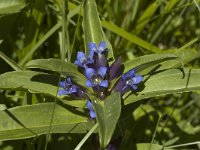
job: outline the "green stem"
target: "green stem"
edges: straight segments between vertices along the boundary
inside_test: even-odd
[[[98,126],[98,123],[96,123],[85,136],[79,143],[74,150],[80,150],[80,149],[85,142],[90,136],[94,131],[94,129],[95,131]]]

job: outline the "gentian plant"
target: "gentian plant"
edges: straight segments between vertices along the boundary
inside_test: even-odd
[[[62,150],[66,149],[83,150],[130,150],[134,149],[145,150],[194,149],[199,149],[200,115],[199,93],[200,89],[200,69],[198,36],[199,30],[198,13],[199,4],[195,1],[187,1],[169,0],[159,1],[155,0],[144,3],[138,0],[126,1],[109,1],[105,3],[98,1],[102,19],[99,18],[96,1],[92,0],[77,1],[53,0],[34,0],[30,1],[20,0],[9,1],[1,0],[0,5],[1,36],[0,43],[1,72],[0,77],[0,149],[20,149],[42,150],[55,149]],[[75,51],[84,47],[84,51]],[[2,63],[2,59],[7,63]]]
[[[85,86],[87,87],[91,87],[96,95],[96,96],[102,100],[104,100],[110,93],[115,92],[119,92],[122,97],[126,92],[130,91],[136,91],[138,87],[137,86],[143,79],[142,75],[137,75],[135,70],[134,69],[134,68],[126,72],[127,73],[120,74],[122,62],[121,57],[117,58],[109,67],[109,61],[108,63],[107,56],[109,51],[110,50],[106,48],[106,42],[102,41],[103,42],[100,42],[98,46],[95,43],[91,42],[88,44],[89,50],[89,54],[88,59],[85,54],[86,53],[80,52],[77,53],[77,58],[74,63],[74,65],[75,63],[78,67],[83,68],[82,73],[85,76],[86,80]],[[91,118],[96,118],[96,115],[92,105],[91,101],[87,95],[84,91],[79,85],[73,84],[72,84],[70,76],[68,76],[65,81],[61,81],[60,84],[61,89],[59,90],[58,95],[70,95],[75,96],[79,98],[84,98],[88,99],[87,102],[87,108],[88,108],[90,113],[89,113]],[[119,78],[115,85],[111,88],[109,86],[113,79],[116,79],[114,78]]]

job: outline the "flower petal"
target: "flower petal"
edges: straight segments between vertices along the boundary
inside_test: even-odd
[[[71,78],[69,77],[67,77],[66,80],[67,85],[72,85]]]
[[[86,58],[85,53],[81,52],[77,52],[77,60],[80,60],[85,59],[86,61]]]
[[[60,81],[59,85],[61,86],[59,87],[65,88],[65,83],[67,82],[63,81]]]
[[[58,95],[60,96],[63,95],[67,95],[69,93],[65,90],[62,89],[58,91]]]
[[[71,85],[73,86],[69,89],[69,94],[71,94],[77,92],[77,89],[75,85]]]
[[[99,67],[98,72],[99,76],[100,75],[103,79],[107,71],[107,68],[102,66],[103,67]]]
[[[93,63],[94,61],[94,51],[92,50],[90,50],[88,58],[88,63]]]
[[[140,83],[143,79],[143,78],[144,77],[137,75],[133,78],[137,78],[136,79],[134,84],[136,84]]]
[[[82,52],[78,52],[77,55],[77,60],[75,60],[74,64],[78,65],[76,66],[84,67],[87,62],[87,59],[85,53]]]
[[[90,111],[90,116],[93,120],[94,119],[96,118],[96,114],[95,111]]]
[[[86,86],[89,87],[94,87],[94,85],[92,81],[91,80],[87,80],[86,82]]]
[[[135,90],[137,89],[137,86],[133,84],[130,85],[134,91]]]
[[[99,85],[103,87],[108,87],[108,80],[102,80],[100,84]]]
[[[81,62],[77,60],[75,60],[74,64],[78,66],[83,67],[83,64],[79,63]]]
[[[90,51],[94,51],[98,53],[98,50],[96,44],[92,42],[91,41],[88,45]]]
[[[106,46],[106,42],[102,41],[104,42],[100,42],[98,46],[98,52],[101,53],[105,50]]]
[[[122,59],[123,58],[119,57],[114,61],[116,62],[112,63],[112,65],[110,67],[109,72],[109,76],[111,80],[118,76],[120,73],[122,61]]]
[[[115,87],[114,86],[113,91],[118,92],[120,92],[126,85],[124,81],[122,80],[124,79],[120,79],[117,83]]]
[[[135,71],[136,70],[132,69],[130,70],[126,73],[125,74],[126,77],[131,77],[135,76]]]
[[[92,104],[90,100],[87,100],[87,104],[86,104],[88,109],[91,110],[93,110],[93,108]]]
[[[125,74],[124,75],[123,73],[121,77],[124,82],[126,82],[126,78]]]
[[[91,79],[94,74],[95,74],[95,70],[92,68],[86,68],[85,70],[85,74],[88,79]]]
[[[93,108],[92,104],[90,100],[88,100],[87,103],[87,108],[89,109],[90,113],[90,117],[94,119],[95,117],[96,119],[96,114]]]

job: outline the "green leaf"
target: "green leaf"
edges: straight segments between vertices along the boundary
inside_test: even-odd
[[[99,125],[100,147],[105,148],[109,143],[116,126],[117,123],[120,116],[121,110],[121,100],[120,93],[118,93],[114,92],[104,100],[94,100],[93,103],[94,107],[97,117],[97,121]]]
[[[19,11],[26,6],[25,0],[1,0],[0,3],[0,15],[2,14],[6,14],[15,13]]]
[[[110,43],[107,39],[101,27],[100,21],[99,17],[95,0],[87,0],[85,1],[84,10],[84,17],[83,27],[85,35],[85,44],[87,49],[87,45],[89,42],[93,42],[97,44],[98,46],[99,42],[105,41],[106,43],[106,47],[111,50],[109,50],[109,54],[108,58],[113,57],[113,53],[111,44]],[[86,53],[87,53],[90,51],[88,50]]]
[[[116,34],[133,43],[145,49],[155,53],[160,53],[163,51],[154,45],[144,40],[137,36],[126,31],[122,29],[116,25],[110,22],[104,20],[102,21],[101,22],[102,26],[112,32]]]
[[[89,119],[87,118],[82,116],[80,112],[71,108],[66,108],[57,104],[53,103],[40,103],[42,104],[38,104],[26,106],[21,106],[9,109],[2,111],[0,111],[0,140],[8,140],[21,139],[33,137],[38,136],[42,134],[47,134],[49,131],[49,126],[51,121],[52,115],[52,111],[55,104],[55,111],[53,116],[53,120],[52,120],[50,133],[84,133],[88,131],[92,126],[93,125],[92,123],[87,121]]]
[[[136,25],[134,31],[138,34],[144,29],[145,25],[147,25],[150,20],[158,8],[159,6],[159,4],[156,0],[155,2],[149,5],[142,14],[140,18],[137,20]]]
[[[7,63],[8,63],[14,70],[19,71],[23,69],[16,63],[11,59],[4,54],[4,53],[0,51],[0,57]],[[0,42],[1,42],[1,41],[0,40]]]
[[[57,94],[58,85],[59,77],[54,75],[43,73],[32,71],[15,71],[11,72],[8,72],[0,75],[0,89],[9,89],[18,90],[22,90],[26,89],[33,93],[42,93],[54,96],[58,95]]]
[[[140,143],[138,144],[137,145],[137,150],[164,150],[164,146],[156,144],[146,143]],[[169,150],[175,150],[173,149],[166,149]]]
[[[141,85],[140,87],[139,85],[141,91],[136,94],[138,95],[132,94],[126,98],[124,102],[125,104],[126,105],[136,101],[141,100],[147,98],[163,95],[175,93],[180,92],[187,92],[191,91],[200,90],[200,79],[199,81],[200,75],[200,69],[189,69],[187,68],[182,71],[179,69],[172,69],[160,72],[158,72],[148,78],[147,77],[145,82],[144,80],[144,90]]]
[[[145,74],[147,73],[157,66],[158,64],[162,65],[157,69],[159,70],[163,70],[172,68],[176,68],[181,66],[196,58],[197,53],[196,50],[192,49],[181,49],[176,51],[178,52],[175,54],[164,54],[166,53],[160,54],[154,54],[146,55],[142,56],[130,61],[124,63],[125,68],[124,71],[125,72],[126,72],[131,69],[135,68],[139,74]]]
[[[169,62],[167,61],[179,58],[176,56],[177,55],[171,54],[149,54],[151,55],[146,55],[142,56],[130,61],[124,63],[125,68],[124,71],[125,72],[126,72],[131,69],[135,68],[135,69],[139,74],[142,71],[146,73],[150,70],[151,70],[153,65],[154,68],[156,64],[157,65],[165,61]],[[178,59],[179,63],[181,61]],[[150,69],[149,68],[150,66]]]
[[[62,74],[67,76],[68,75],[73,76],[75,81],[80,85],[86,86],[85,85],[86,81],[84,76],[82,75],[84,74],[79,73],[78,68],[77,66],[71,63],[60,61],[62,60],[56,59],[50,58],[52,59],[39,59],[33,60],[29,62],[24,66],[27,68],[38,68],[48,70],[54,71]]]
[[[57,24],[52,27],[52,28],[48,30],[48,32],[43,35],[37,42],[38,43],[35,43],[22,59],[21,59],[19,63],[20,65],[24,65],[27,61],[27,60],[31,58],[32,56],[45,41],[52,35],[62,26],[61,22],[58,22]]]
[[[102,26],[103,27],[112,32],[116,34],[133,43],[143,48],[145,48],[145,49],[155,53],[159,53],[162,52],[161,49],[160,49],[154,45],[153,45],[150,43],[144,40],[139,37],[124,30],[112,23],[105,20],[103,20],[100,22]],[[68,2],[68,9],[70,10],[77,9],[75,8],[79,6],[77,6],[74,4],[70,2]],[[111,49],[110,45],[108,48]],[[89,20],[91,19],[90,17]],[[107,44],[108,46],[108,43]]]

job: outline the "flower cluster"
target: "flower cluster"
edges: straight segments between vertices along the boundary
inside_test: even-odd
[[[114,91],[116,92],[120,92],[121,94],[122,95],[131,90],[133,90],[133,91],[137,89],[136,85],[142,81],[143,77],[139,75],[136,75],[135,71],[134,69],[130,70],[124,74],[121,75],[121,76],[115,85],[115,86],[110,89],[109,90],[109,86],[112,80],[120,76],[121,70],[122,61],[121,57],[117,58],[110,66],[107,59],[109,50],[106,47],[106,43],[104,42],[100,42],[98,46],[94,43],[92,43],[92,42],[88,44],[89,49],[89,53],[87,57],[85,53],[81,52],[77,52],[77,57],[74,63],[79,67],[82,68],[83,72],[81,72],[85,75],[86,79],[86,86],[89,87],[93,88],[93,90],[100,99],[105,99],[105,98],[109,93]],[[90,99],[85,95],[87,95],[83,89],[79,86],[72,83],[70,77],[66,77],[66,81],[61,81],[60,84],[61,90],[59,90],[58,94],[61,95],[70,95],[75,96],[81,98]],[[92,106],[92,104],[90,100],[87,101],[87,106],[90,112],[90,117],[92,118],[96,118],[96,115]]]

